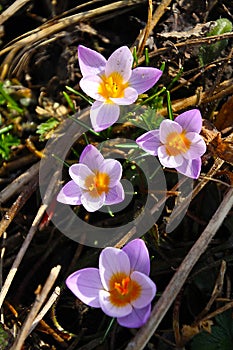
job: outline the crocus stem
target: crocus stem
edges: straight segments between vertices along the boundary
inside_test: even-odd
[[[171,102],[170,95],[170,91],[167,90],[166,92],[167,96],[167,107],[169,119],[173,121],[174,119],[173,115]]]
[[[111,328],[112,327],[115,320],[115,318],[112,318],[106,331],[103,337],[102,342],[104,342],[107,336],[108,335]]]

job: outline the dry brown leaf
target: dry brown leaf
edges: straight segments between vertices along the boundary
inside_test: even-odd
[[[223,105],[216,118],[215,125],[217,129],[221,131],[229,127],[233,127],[233,94]]]

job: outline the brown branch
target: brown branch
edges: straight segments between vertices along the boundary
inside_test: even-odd
[[[24,342],[28,335],[33,322],[36,317],[48,294],[56,280],[60,271],[61,267],[62,266],[58,265],[51,270],[50,274],[47,279],[42,290],[38,295],[37,293],[36,299],[22,327],[20,332],[17,337],[13,345],[10,349],[11,350],[20,350],[22,347]]]
[[[6,21],[13,15],[22,7],[31,0],[17,0],[3,12],[2,13],[0,16],[0,25],[4,23]]]
[[[146,325],[141,328],[133,339],[128,344],[125,350],[141,350],[144,348],[155,331],[184,284],[190,272],[200,257],[205,251],[208,245],[223,222],[229,211],[230,211],[233,204],[233,189],[231,188],[225,196],[221,204],[205,229],[199,238],[188,253],[177,271],[173,276],[162,295],[154,307],[150,317]]]
[[[0,223],[0,238],[13,220],[16,215],[24,205],[36,189],[38,185],[38,180],[39,182],[38,176],[35,176],[33,179],[22,192],[18,197],[11,207],[3,217]]]

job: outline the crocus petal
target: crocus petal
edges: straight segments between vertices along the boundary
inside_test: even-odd
[[[99,266],[100,276],[103,286],[105,290],[109,290],[110,286],[109,284],[110,280],[114,274],[121,273],[125,273],[128,277],[130,273],[130,262],[128,257],[126,253],[120,249],[111,247],[106,247],[101,253],[99,259]]]
[[[160,146],[158,149],[158,156],[160,161],[163,166],[170,168],[176,168],[182,164],[184,159],[182,155],[171,156],[168,154],[165,146]]]
[[[137,91],[133,88],[132,87],[128,87],[124,89],[124,97],[120,98],[110,98],[111,101],[119,105],[129,105],[133,103],[137,100],[138,96],[138,95]]]
[[[129,81],[130,86],[137,90],[136,91],[138,92],[136,93],[141,94],[153,87],[156,82],[158,81],[162,74],[162,71],[158,69],[150,67],[149,68],[143,67],[139,67],[134,69],[133,68],[132,74]]]
[[[117,182],[121,179],[122,175],[122,166],[120,162],[116,160],[112,159],[105,159],[103,163],[99,170],[100,172],[107,173],[109,176],[110,180],[109,187],[111,187],[115,186]]]
[[[83,193],[81,197],[81,203],[88,212],[94,212],[98,210],[104,205],[105,199],[105,193],[103,193],[100,195],[98,195],[95,191],[95,196],[90,192],[86,192],[88,191],[84,192]]]
[[[190,132],[186,134],[186,136],[191,142],[190,147],[187,152],[183,154],[184,157],[188,159],[195,159],[201,156],[205,153],[206,149],[206,145],[202,137],[198,134],[194,132]]]
[[[95,101],[92,106],[90,112],[90,116],[92,125],[94,130],[98,132],[108,128],[108,127],[112,125],[118,120],[120,113],[120,109],[118,105],[111,103],[104,103],[97,101]]]
[[[57,201],[61,203],[73,205],[80,205],[81,203],[81,196],[82,192],[79,186],[72,180],[73,181],[69,181],[60,191],[57,196]]]
[[[99,53],[93,50],[81,45],[79,45],[78,50],[78,56],[80,68],[81,72],[83,76],[93,75],[101,73],[105,68],[107,60]]]
[[[147,132],[136,139],[136,143],[144,150],[150,154],[154,156],[157,156],[158,154],[158,148],[161,144],[159,137],[159,130],[153,130]]]
[[[127,82],[129,79],[131,75],[132,71],[131,69],[133,61],[133,57],[132,54],[127,46],[122,46],[113,52],[111,56],[109,58],[106,64],[105,71],[105,73],[107,77],[112,74],[112,73],[117,72],[122,76],[124,81]]]
[[[96,75],[90,75],[92,76],[87,76],[82,78],[79,83],[81,88],[87,95],[96,100],[100,101],[104,101],[106,99],[98,93],[99,89],[99,88],[102,81],[100,77]]]
[[[147,275],[149,275],[150,271],[150,260],[148,250],[143,240],[139,239],[134,239],[124,246],[122,250],[128,255],[130,261],[130,265],[131,271],[138,271]]]
[[[150,304],[145,307],[140,309],[133,309],[131,313],[128,315],[123,317],[119,317],[118,316],[117,321],[121,326],[129,328],[138,328],[144,325],[147,321],[150,315],[151,311],[151,304]]]
[[[92,145],[87,145],[83,151],[80,156],[80,163],[82,163],[88,166],[88,168],[92,170],[94,172],[101,167],[104,161],[104,158],[97,148]]]
[[[182,132],[182,128],[179,124],[174,121],[170,120],[163,120],[160,125],[159,134],[160,140],[162,143],[166,143],[167,137],[169,134],[175,132],[180,133]]]
[[[123,317],[130,314],[132,311],[132,307],[130,303],[120,307],[113,304],[112,303],[110,299],[110,294],[109,292],[104,290],[100,290],[99,293],[99,301],[101,308],[105,314],[106,314],[111,317]]]
[[[123,187],[121,183],[119,181],[114,187],[110,188],[107,194],[106,195],[105,204],[107,205],[111,205],[119,203],[123,201],[125,197],[125,195]]]
[[[86,184],[86,178],[90,176],[95,176],[95,174],[89,169],[87,165],[79,163],[80,164],[74,164],[69,168],[69,172],[70,176],[75,182],[75,183],[83,189],[87,189]]]
[[[96,308],[100,307],[99,300],[99,291],[103,288],[101,282],[99,274],[99,270],[96,268],[86,268],[75,272],[69,276],[66,280],[66,285],[75,295],[78,298],[84,303],[92,307],[96,307]]]
[[[177,171],[187,176],[188,177],[196,179],[199,177],[201,169],[201,158],[197,158],[197,159],[190,160],[184,159],[182,165],[181,165],[177,167],[176,168]]]
[[[200,111],[196,109],[192,109],[181,114],[175,118],[175,121],[181,125],[183,129],[187,132],[193,132],[200,133],[202,126],[202,119]]]
[[[146,306],[151,302],[154,297],[156,293],[156,287],[153,281],[146,275],[142,273],[137,271],[133,271],[131,274],[131,280],[136,281],[141,287],[141,292],[139,297],[131,302],[131,305],[135,308],[142,308]]]

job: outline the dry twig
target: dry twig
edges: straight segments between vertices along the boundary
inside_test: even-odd
[[[34,320],[38,313],[48,294],[56,280],[60,271],[61,267],[60,264],[52,269],[49,276],[46,281],[42,290],[38,295],[37,293],[36,299],[22,327],[20,332],[17,337],[13,345],[10,349],[11,350],[19,350],[22,348],[23,344],[29,333],[29,332]]]
[[[2,306],[3,302],[12,282],[20,264],[27,250],[29,245],[37,230],[39,224],[47,208],[56,187],[57,183],[57,178],[56,174],[54,174],[47,188],[47,190],[44,196],[43,203],[40,207],[35,218],[22,246],[21,247],[11,268],[9,273],[8,274],[0,294],[0,307]]]
[[[189,252],[174,275],[160,298],[153,308],[151,315],[146,325],[141,328],[133,339],[128,344],[125,350],[142,350],[148,342],[176,297],[181,289],[194,265],[195,265],[199,258],[205,251],[208,245],[227,215],[231,209],[233,204],[233,189],[231,188],[227,193],[218,209],[201,235]]]
[[[35,164],[13,181],[5,188],[0,192],[0,204],[1,204],[7,201],[16,193],[20,191],[22,187],[28,183],[33,178],[39,173],[40,162],[39,162]]]
[[[0,25],[2,24],[18,11],[18,10],[31,0],[17,0],[3,12],[2,13],[0,16]]]

